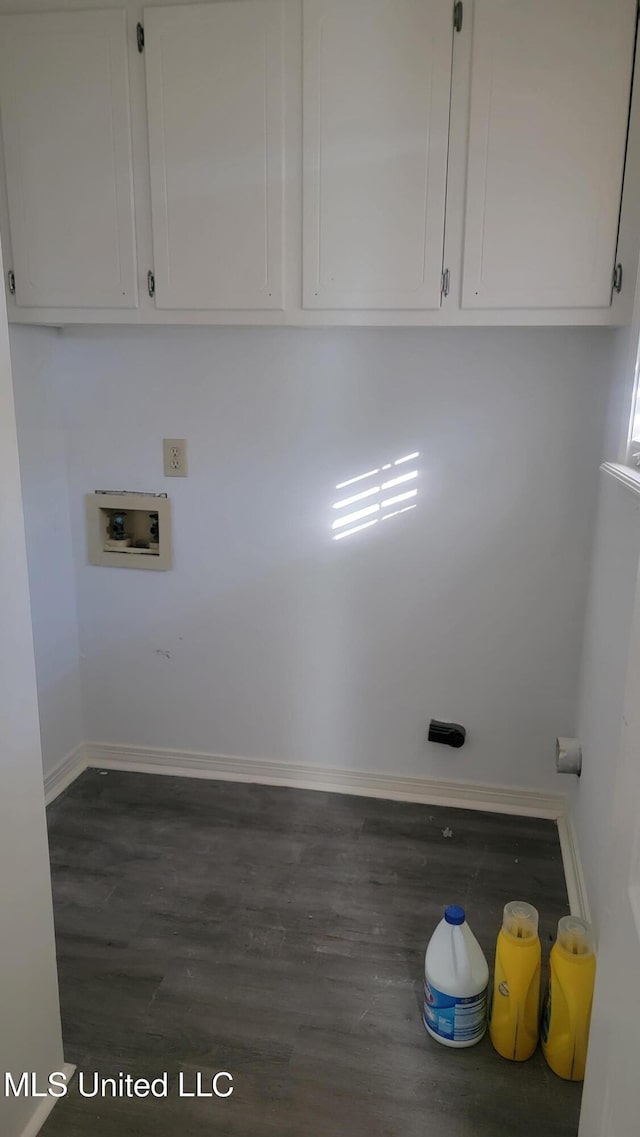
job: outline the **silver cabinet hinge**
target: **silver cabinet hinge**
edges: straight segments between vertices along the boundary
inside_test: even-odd
[[[461,32],[463,21],[463,4],[461,0],[457,0],[453,7],[453,25],[456,32]]]
[[[16,287],[15,279],[15,275],[13,270],[9,270],[7,275],[8,277],[8,283],[9,291],[11,295],[15,295]]]
[[[142,24],[138,21],[136,28],[136,35],[138,52],[142,53],[144,49],[145,38],[144,33],[144,28]]]
[[[155,295],[155,279],[154,274],[150,269],[147,274],[147,284],[149,296],[153,298]]]
[[[622,289],[623,271],[621,263],[617,263],[614,268],[613,274],[612,287],[615,292],[620,293]]]
[[[450,284],[450,272],[448,268],[442,272],[441,277],[441,295],[444,297],[448,296],[449,292]]]

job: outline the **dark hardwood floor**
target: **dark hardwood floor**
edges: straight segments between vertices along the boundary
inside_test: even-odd
[[[581,1087],[560,1081],[548,1069],[539,1050],[524,1064],[507,1063],[495,1053],[487,1036],[477,1047],[456,1051],[441,1046],[426,1036],[421,1019],[424,950],[446,903],[462,903],[492,966],[503,905],[508,899],[526,898],[540,909],[544,966],[558,918],[568,910],[556,825],[552,822],[283,788],[88,770],[48,811],[65,1053],[86,1075],[170,1076],[168,1099],[81,1098],[73,1086],[42,1129],[43,1137],[429,1137],[446,1133],[448,1137],[576,1137]],[[234,1095],[226,1100],[177,1097],[178,1074],[185,1073],[189,1089],[198,1069],[208,1076],[225,1069],[234,1076]]]

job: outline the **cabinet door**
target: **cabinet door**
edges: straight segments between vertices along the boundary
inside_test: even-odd
[[[453,28],[451,0],[304,0],[304,142],[303,271],[304,307],[313,308],[436,309],[440,307]]]
[[[475,0],[473,24],[472,70],[463,284],[463,307],[505,308],[602,307],[610,304],[625,148],[637,0]]]
[[[9,15],[0,16],[0,104],[13,258],[17,302],[19,306],[121,308],[136,307],[137,297],[127,56],[126,17],[123,10]]]
[[[283,21],[281,0],[226,0],[210,4],[145,9],[145,33],[156,306],[163,309],[276,309],[282,307],[283,244]]]

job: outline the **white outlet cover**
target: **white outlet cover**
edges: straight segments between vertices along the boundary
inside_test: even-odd
[[[163,441],[163,451],[164,475],[168,477],[186,477],[188,473],[187,464],[187,452],[185,439],[166,438]]]

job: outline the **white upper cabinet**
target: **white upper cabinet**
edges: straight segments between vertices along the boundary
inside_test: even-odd
[[[303,0],[303,64],[303,291],[305,308],[436,309],[440,307],[447,162],[453,25],[451,0]]]
[[[624,160],[635,29],[636,0],[474,0],[471,91],[462,302],[464,308],[559,308],[604,307],[610,305]]]
[[[217,3],[144,9],[144,15],[156,307],[163,309],[279,309],[283,303],[283,215],[284,193],[283,94],[283,12],[280,0],[223,0]]]
[[[31,0],[38,13],[0,15],[0,119],[6,192],[0,169],[0,223],[7,269],[15,272],[15,297],[8,296],[9,318],[16,322],[340,325],[620,324],[631,320],[640,238],[640,74],[629,120],[637,0],[463,0],[306,0],[178,0],[141,9],[142,0]],[[622,292],[611,292],[615,264],[624,272]],[[27,5],[28,0],[0,0],[0,10]]]
[[[113,10],[0,16],[0,106],[10,224],[17,305],[30,307],[129,308],[137,305],[136,269],[125,11]]]

